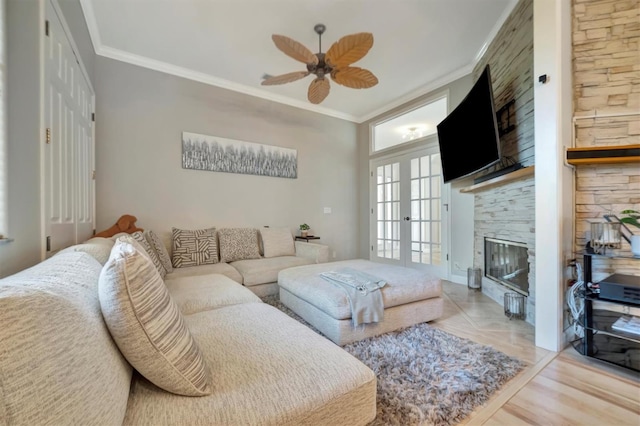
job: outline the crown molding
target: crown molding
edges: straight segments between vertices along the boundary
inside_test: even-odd
[[[505,9],[490,32],[482,46],[476,54],[474,59],[471,63],[435,80],[420,88],[398,99],[391,104],[358,118],[358,123],[362,123],[385,113],[405,103],[407,103],[423,95],[435,90],[460,78],[472,73],[474,68],[481,60],[489,46],[493,41],[519,2],[519,0],[510,0]]]
[[[474,66],[481,60],[489,46],[493,41],[519,2],[519,0],[510,0],[505,9],[488,35],[484,42],[482,46],[477,53],[474,60]]]
[[[269,92],[265,90],[233,82],[213,76],[209,74],[171,64],[103,45],[101,39],[93,6],[92,0],[79,0],[83,11],[93,46],[97,55],[138,66],[233,91],[283,104],[360,124],[437,89],[471,73],[520,0],[511,0],[492,29],[484,43],[471,63],[432,81],[402,96],[391,103],[364,115],[358,116],[323,107]]]
[[[357,117],[342,112],[301,101],[252,87],[215,77],[209,74],[196,71],[161,61],[123,51],[118,49],[103,46],[96,53],[101,56],[179,77],[237,92],[318,113],[353,122],[357,122]]]
[[[427,84],[422,86],[417,89],[412,91],[397,99],[392,103],[371,112],[363,116],[359,117],[357,123],[361,123],[369,120],[386,113],[395,108],[417,99],[419,97],[427,94],[441,88],[446,85],[454,81],[471,73],[476,63],[471,63],[434,80]]]
[[[82,9],[85,19],[94,50],[98,55],[98,51],[102,48],[102,44],[95,16],[95,12],[91,0],[80,0],[81,9]]]

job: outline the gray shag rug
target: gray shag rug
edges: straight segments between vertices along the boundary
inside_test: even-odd
[[[374,371],[377,378],[377,416],[371,425],[451,425],[459,423],[477,407],[487,401],[495,391],[524,368],[524,363],[490,347],[457,337],[423,323],[400,330],[346,345],[342,347]],[[269,296],[261,300],[275,307],[319,333],[321,333],[280,302],[278,296]]]

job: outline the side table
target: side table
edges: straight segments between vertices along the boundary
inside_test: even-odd
[[[321,238],[318,236],[305,236],[307,237],[299,236],[295,236],[295,240],[304,241],[308,242],[311,240],[318,240]]]

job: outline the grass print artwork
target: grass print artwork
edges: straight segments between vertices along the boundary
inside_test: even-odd
[[[208,171],[260,175],[265,176],[289,178],[297,178],[297,150],[204,135],[182,132],[182,163],[184,169],[203,170]]]

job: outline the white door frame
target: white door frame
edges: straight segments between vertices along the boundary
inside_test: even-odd
[[[375,239],[377,222],[373,219],[377,216],[374,210],[377,206],[377,192],[375,176],[375,168],[382,162],[390,162],[397,159],[398,161],[405,157],[421,152],[435,149],[439,151],[437,136],[430,136],[419,146],[413,146],[406,149],[397,151],[391,154],[380,155],[370,159],[369,164],[369,255],[370,259],[374,258],[374,248],[377,244],[376,237]],[[443,246],[444,247],[446,243],[446,253],[443,249],[442,256],[442,261],[443,265],[440,269],[441,279],[449,279],[451,273],[450,258],[449,254],[450,250],[451,236],[451,213],[449,207],[450,201],[451,185],[442,183],[441,188],[442,206],[441,217],[445,231],[441,235]],[[380,258],[375,257],[377,262],[387,263],[400,265],[402,261]],[[406,242],[408,237],[406,227],[400,226],[400,240]],[[409,188],[402,188],[403,193],[408,193]]]

